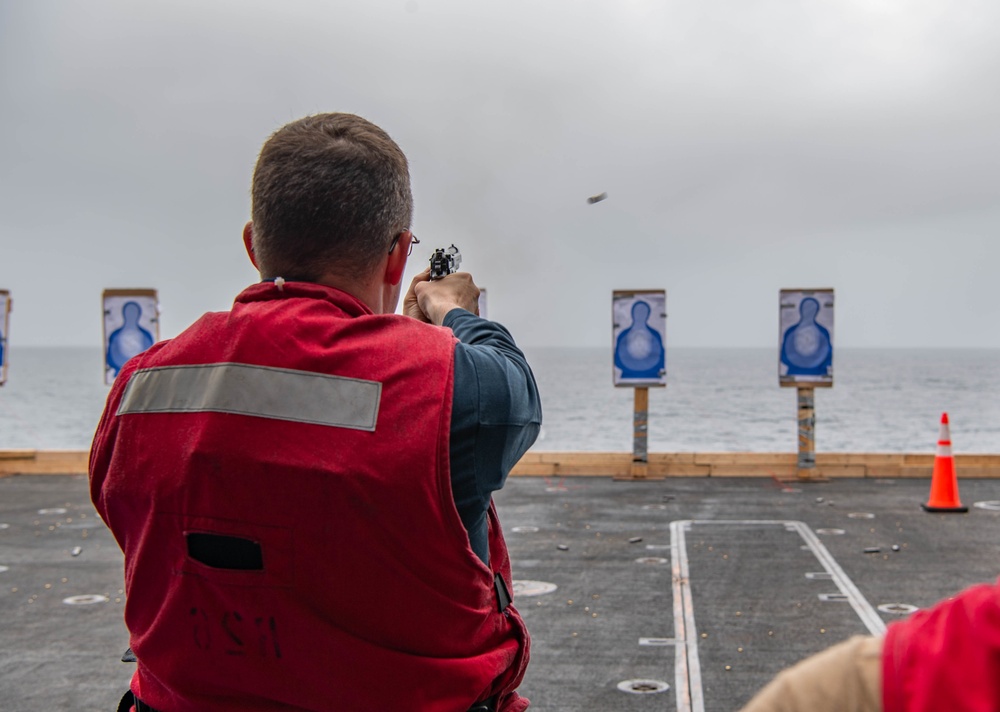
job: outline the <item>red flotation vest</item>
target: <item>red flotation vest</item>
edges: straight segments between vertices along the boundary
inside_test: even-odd
[[[507,552],[494,507],[489,512],[490,567],[475,556],[454,504],[449,475],[449,439],[455,338],[450,331],[396,315],[375,315],[351,295],[312,283],[256,284],[241,293],[231,312],[207,314],[176,338],[156,345],[124,367],[113,388],[90,455],[92,499],[125,553],[126,621],[138,663],[131,690],[148,705],[168,711],[306,710],[462,712],[478,701],[498,694],[502,711],[523,711],[528,703],[515,692],[527,665],[530,641],[519,613],[502,599],[512,586]]]
[[[953,598],[928,609],[916,612],[909,619],[888,626],[883,647],[883,712],[995,712],[1000,709],[1000,582],[994,585],[978,585],[965,590]]]

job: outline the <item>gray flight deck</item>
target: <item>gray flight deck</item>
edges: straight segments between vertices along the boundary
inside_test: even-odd
[[[532,661],[521,689],[538,712],[653,710],[695,712],[736,710],[781,668],[849,636],[879,631],[914,607],[925,607],[971,584],[995,580],[1000,572],[1000,480],[960,480],[960,494],[969,514],[929,514],[920,510],[929,493],[929,480],[845,480],[789,486],[759,478],[676,478],[655,482],[624,482],[603,478],[511,478],[496,499],[514,564],[515,600],[532,634]],[[0,711],[112,712],[128,682],[132,667],[117,660],[128,642],[121,618],[123,607],[121,553],[89,503],[86,478],[78,476],[23,476],[0,479]]]

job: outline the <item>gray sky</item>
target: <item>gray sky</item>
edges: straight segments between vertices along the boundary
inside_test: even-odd
[[[840,346],[1000,347],[1000,84],[1000,4],[992,0],[614,0],[367,0],[363,2],[276,2],[0,0],[0,287],[12,291],[11,342],[31,345],[100,344],[102,288],[151,286],[160,292],[163,337],[173,336],[206,310],[223,310],[256,275],[243,252],[240,233],[249,213],[248,179],[260,145],[279,125],[311,112],[355,111],[385,128],[409,156],[416,204],[414,230],[420,239],[405,281],[425,265],[432,247],[457,243],[466,269],[489,291],[489,316],[508,325],[522,345],[610,346],[612,289],[667,289],[669,346],[777,346],[779,288],[835,287],[837,296],[835,341]],[[585,198],[604,190],[609,199],[589,206]]]

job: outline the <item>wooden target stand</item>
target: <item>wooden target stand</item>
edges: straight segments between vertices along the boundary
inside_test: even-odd
[[[624,480],[664,480],[663,472],[654,476],[650,475],[648,449],[649,387],[664,388],[666,384],[666,290],[653,290],[615,290],[612,294],[612,314],[614,362],[616,369],[621,368],[621,380],[616,374],[614,386],[619,387],[632,387],[634,392],[632,459],[628,474],[616,474],[613,479]],[[626,374],[628,360],[635,357],[624,340],[634,330],[638,330],[637,336],[643,336],[650,347],[649,352],[636,356],[644,361],[636,373]],[[652,369],[649,357],[657,354],[659,361],[656,369]],[[620,356],[626,359],[624,363],[619,361]],[[658,374],[650,372],[658,369]]]
[[[816,466],[815,427],[815,388],[832,388],[833,322],[834,292],[832,288],[818,289],[782,289],[779,293],[779,347],[782,362],[790,367],[795,360],[790,354],[804,355],[799,352],[800,329],[806,346],[806,363],[797,365],[808,368],[803,371],[782,374],[779,365],[779,384],[783,387],[795,387],[797,392],[797,438],[798,452],[795,479],[799,482],[816,482],[828,480]],[[826,375],[821,375],[811,370],[820,363],[807,363],[818,354],[827,361]]]

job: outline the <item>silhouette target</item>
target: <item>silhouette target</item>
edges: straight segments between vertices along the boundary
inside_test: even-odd
[[[811,296],[815,293],[799,293],[798,304],[792,294],[784,292],[781,300],[783,327],[780,350],[781,376],[783,381],[796,381],[811,382],[832,380],[833,345],[831,332],[832,322],[832,292]],[[790,324],[787,323],[797,315],[797,320]]]
[[[129,359],[148,349],[154,342],[152,335],[148,330],[139,325],[139,320],[142,315],[142,308],[135,300],[124,303],[121,312],[124,324],[113,332],[109,338],[107,354],[107,363],[116,375]]]
[[[146,350],[158,340],[158,306],[155,292],[151,290],[106,290],[104,295],[105,349],[105,382],[110,384],[128,360]]]
[[[616,327],[621,328],[614,339],[614,365],[619,370],[616,374],[616,384],[636,383],[662,385],[665,377],[665,354],[664,339],[665,325],[663,313],[665,309],[665,296],[662,292],[658,294],[644,294],[616,293],[614,311]],[[623,324],[623,313],[629,314],[629,320]]]

